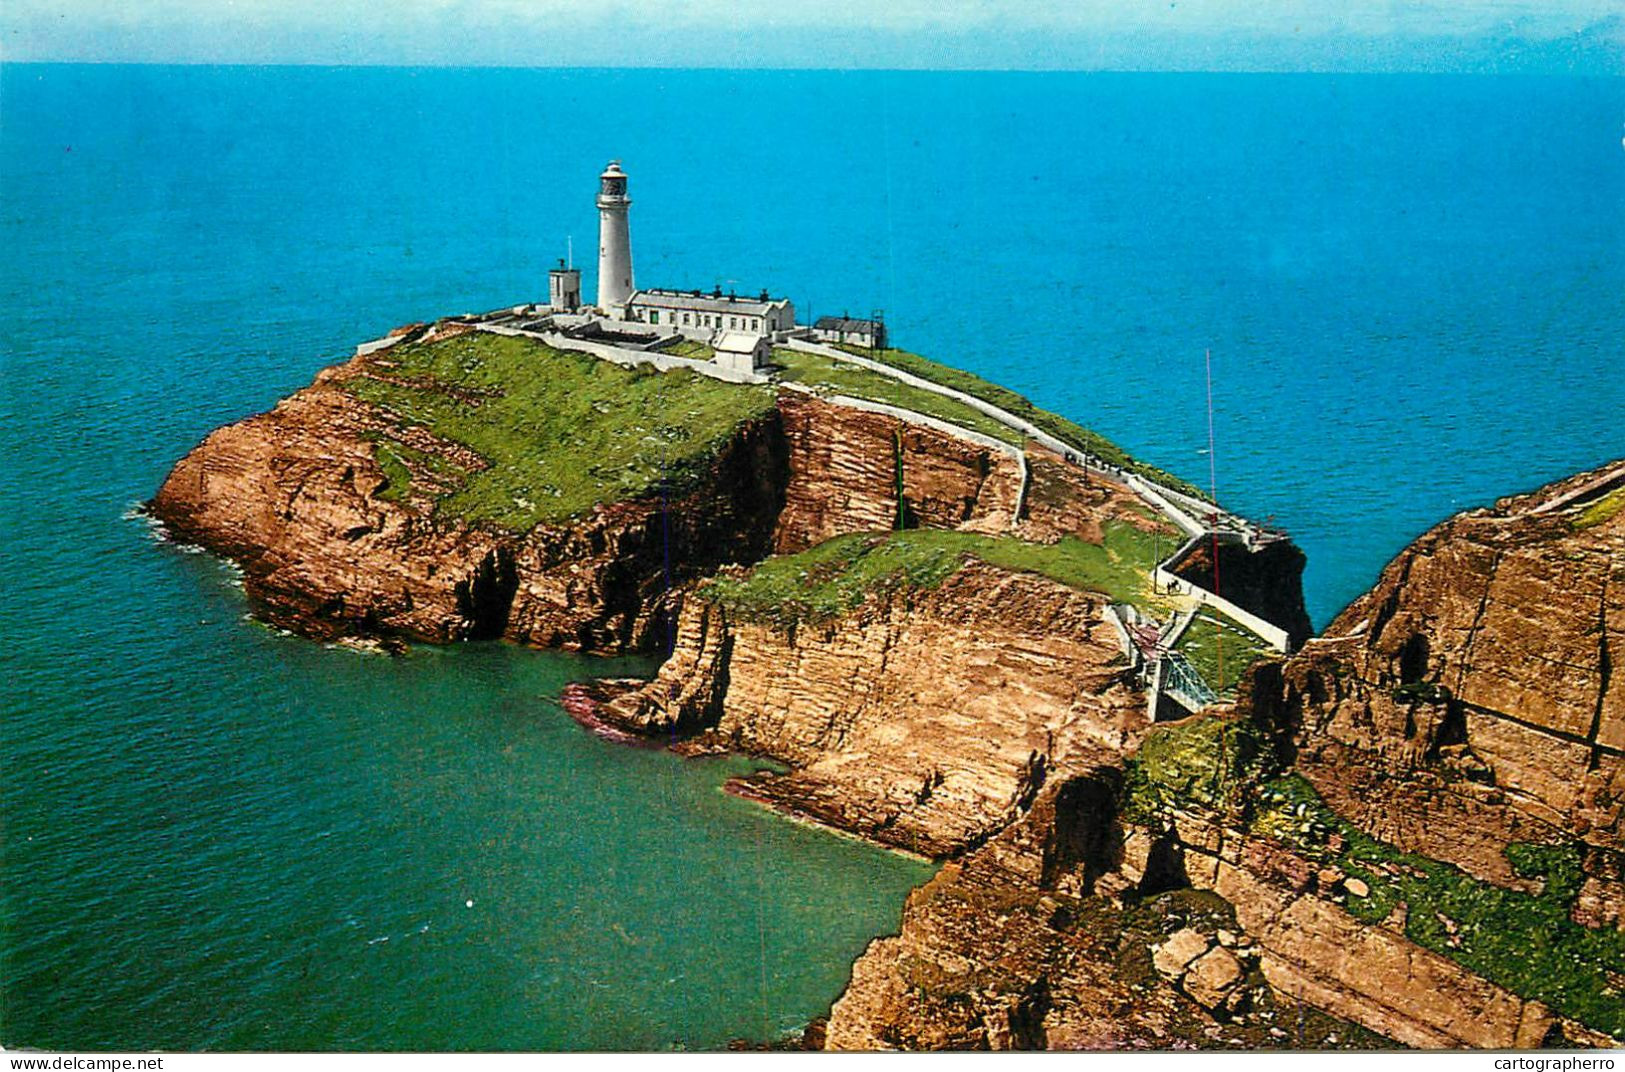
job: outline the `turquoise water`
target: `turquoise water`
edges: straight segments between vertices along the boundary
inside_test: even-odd
[[[869,937],[895,926],[904,892],[930,872],[924,865],[788,822],[718,791],[723,777],[749,769],[747,760],[692,761],[587,735],[555,705],[560,687],[574,676],[648,668],[486,645],[453,651],[418,649],[402,660],[319,646],[249,624],[230,570],[206,557],[149,545],[143,527],[113,516],[80,526],[88,558],[83,594],[51,601],[51,626],[12,650],[5,739],[4,1042],[9,1046],[145,1049],[477,1049],[718,1047],[734,1036],[772,1038],[823,1012]]]
[[[770,286],[818,314],[884,308],[899,343],[1006,382],[1184,476],[1205,479],[1202,349],[1214,349],[1219,492],[1235,508],[1283,523],[1307,550],[1310,613],[1323,624],[1415,534],[1448,512],[1625,454],[1619,363],[1625,304],[1625,79],[262,69],[10,66],[0,67],[0,567],[0,635],[4,635],[0,1042],[61,1047],[666,1047],[775,1035],[826,1009],[867,938],[895,926],[904,893],[927,868],[763,813],[716,791],[739,761],[687,762],[590,738],[553,701],[565,680],[613,666],[495,646],[382,658],[309,644],[251,625],[226,567],[158,544],[128,512],[210,428],[269,406],[362,340],[411,319],[538,298],[567,235],[590,262],[593,176],[613,156],[631,172],[635,268],[644,284]]]

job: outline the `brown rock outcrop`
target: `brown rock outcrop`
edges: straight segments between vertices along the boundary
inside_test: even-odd
[[[888,590],[834,621],[790,624],[735,620],[724,607],[690,596],[679,618],[677,650],[649,686],[608,703],[599,716],[647,734],[707,732],[730,747],[774,757],[795,768],[786,776],[764,775],[735,784],[737,792],[882,842],[935,857],[954,853],[1004,827],[1023,812],[1051,773],[1129,748],[1147,725],[1143,693],[1130,679],[1114,633],[1104,617],[1106,599],[1033,575],[971,563],[933,590]]]
[[[441,642],[500,637],[537,645],[610,652],[647,646],[666,589],[730,563],[764,555],[782,489],[783,450],[774,419],[747,424],[717,460],[712,477],[697,491],[664,505],[651,499],[605,505],[568,525],[544,526],[519,534],[435,518],[429,501],[398,502],[380,495],[389,483],[375,459],[373,441],[381,432],[472,468],[485,464],[467,449],[395,423],[342,388],[343,381],[367,370],[363,357],[327,371],[271,411],[218,430],[177,464],[148,508],[174,537],[225,554],[242,565],[247,592],[268,619],[311,635],[377,634]]]
[[[1115,790],[1097,790],[1084,813],[1052,806],[1070,784],[1114,785],[1113,759],[1055,775],[1026,814],[944,871],[909,901],[899,936],[876,941],[861,960],[827,1027],[831,1047],[1220,1045],[1236,1020],[1299,1001],[1407,1046],[1493,1048],[1618,1044],[1408,937],[1404,903],[1376,924],[1351,914],[1344,900],[1372,895],[1371,885],[1194,803],[1155,830],[1121,818]],[[1259,667],[1239,712],[1278,736],[1281,763],[1295,763],[1335,811],[1369,834],[1493,883],[1537,893],[1549,879],[1514,874],[1505,851],[1515,842],[1580,845],[1584,874],[1572,918],[1587,927],[1618,927],[1621,917],[1619,726],[1622,713],[1612,662],[1618,647],[1625,521],[1607,499],[1625,485],[1623,463],[1449,521],[1420,539],[1385,571],[1382,581],[1297,657]],[[1123,949],[1132,945],[1131,907],[1170,889],[1209,891],[1230,912],[1226,942],[1181,922],[1145,946],[1161,985],[1123,989]],[[1286,1040],[1285,1024],[1270,1020],[1269,1039],[1301,1047],[1367,1037],[1346,1025],[1318,1041]],[[1091,845],[1056,865],[1055,844]],[[1072,930],[1085,918],[1099,926],[1087,945]]]
[[[1289,541],[1275,541],[1253,551],[1238,543],[1221,542],[1217,549],[1219,567],[1216,578],[1213,566],[1214,548],[1210,541],[1196,541],[1188,553],[1169,567],[1172,572],[1204,589],[1217,590],[1230,602],[1285,629],[1294,646],[1302,644],[1313,632],[1299,584],[1282,584],[1283,578],[1300,576],[1307,561],[1302,551]]]
[[[441,642],[500,637],[531,645],[609,652],[665,646],[669,592],[728,563],[752,562],[775,550],[799,549],[835,534],[894,527],[900,512],[919,525],[1003,530],[1013,523],[1022,485],[1019,466],[1009,455],[915,424],[786,392],[776,413],[742,426],[695,491],[663,502],[653,497],[600,505],[583,517],[518,533],[446,520],[434,515],[435,472],[413,471],[413,493],[402,502],[391,496],[373,446],[380,434],[471,470],[486,463],[467,448],[390,418],[343,388],[353,376],[389,376],[373,359],[358,357],[326,371],[271,411],[218,430],[177,464],[148,508],[175,538],[225,554],[243,566],[246,590],[264,617],[313,636],[382,635]]]
[[[844,533],[892,530],[902,521],[907,527],[958,528],[995,532],[1006,531],[1016,523],[1021,491],[1020,465],[1009,454],[884,414],[858,410],[787,391],[780,396],[779,405],[791,474],[774,535],[775,552],[796,552]]]
[[[1423,1047],[1513,1048],[1538,1046],[1560,1022],[1539,1002],[1525,1000],[1456,963],[1409,940],[1397,924],[1371,925],[1351,916],[1339,902],[1336,885],[1320,882],[1315,864],[1282,845],[1225,828],[1196,815],[1181,816],[1174,845],[1183,879],[1196,888],[1213,891],[1234,907],[1236,923],[1255,943],[1264,978],[1277,990],[1405,1045]],[[1130,824],[1124,842],[1122,873],[1132,881],[1141,882],[1150,870],[1153,851],[1170,849],[1166,837]]]
[[[448,523],[433,514],[434,473],[414,473],[412,498],[387,498],[371,442],[380,433],[475,469],[483,459],[387,419],[341,388],[352,361],[267,413],[215,433],[172,472],[152,507],[173,533],[236,557],[251,595],[275,619],[318,634],[365,632],[447,641],[485,636],[600,651],[673,647],[655,679],[576,690],[568,703],[582,719],[693,748],[732,748],[778,758],[790,770],[737,780],[731,791],[881,843],[950,861],[908,903],[900,933],[871,944],[826,1025],[830,1048],[953,1048],[1411,1045],[1496,1048],[1609,1041],[1527,996],[1540,991],[1417,930],[1405,903],[1360,917],[1349,900],[1380,896],[1349,861],[1259,831],[1246,800],[1192,799],[1154,820],[1122,812],[1135,751],[1154,729],[1105,614],[1107,598],[1026,573],[970,561],[935,586],[883,585],[851,610],[825,618],[754,617],[695,587],[708,574],[850,533],[912,525],[1099,541],[1108,521],[1154,524],[1132,493],[1031,446],[1023,458],[915,423],[786,391],[768,416],[743,424],[696,489],[681,497],[605,504],[567,523],[518,534]],[[1297,656],[1259,666],[1232,716],[1262,726],[1276,774],[1295,769],[1357,830],[1505,888],[1538,893],[1557,876],[1515,872],[1506,850],[1518,843],[1577,847],[1581,872],[1571,918],[1589,928],[1625,927],[1625,689],[1615,671],[1625,604],[1625,462],[1449,520],[1413,543],[1365,595]],[[1301,634],[1300,552],[1283,543],[1257,556],[1220,548],[1226,594]],[[1198,547],[1181,568],[1199,580],[1213,567]]]
[[[1503,851],[1513,842],[1581,841],[1590,882],[1583,901],[1591,917],[1620,924],[1621,823],[1625,802],[1625,680],[1613,667],[1625,645],[1625,513],[1616,506],[1625,489],[1625,461],[1451,519],[1420,537],[1385,569],[1379,582],[1282,668],[1266,671],[1254,684],[1255,705],[1263,719],[1291,728],[1298,768],[1338,811],[1383,839],[1504,885],[1518,885]]]

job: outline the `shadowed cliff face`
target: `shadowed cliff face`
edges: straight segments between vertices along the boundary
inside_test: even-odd
[[[858,411],[787,391],[778,402],[788,454],[789,479],[772,541],[776,553],[794,553],[839,535],[904,527],[955,528],[987,532],[1007,531],[1016,521],[1021,479],[1018,464],[1009,455],[884,415]]]
[[[842,534],[915,526],[1018,535],[1043,542],[1071,536],[1099,543],[1102,521],[1143,512],[1126,488],[1094,479],[1037,448],[1030,453],[1032,476],[1023,499],[1022,463],[1012,455],[895,418],[785,392],[765,415],[744,420],[686,490],[600,503],[582,515],[520,531],[459,520],[436,507],[456,484],[446,473],[478,473],[492,464],[470,448],[362,398],[353,384],[400,386],[402,379],[375,356],[333,367],[271,411],[218,430],[177,464],[148,508],[175,538],[207,547],[238,561],[257,612],[277,624],[319,638],[358,634],[446,642],[499,637],[534,645],[604,652],[663,649],[671,644],[672,593],[728,564],[755,562],[771,552],[797,551]],[[441,387],[477,409],[492,390]],[[405,472],[385,471],[378,444],[395,444]]]
[[[1205,541],[1197,544],[1172,571],[1204,589],[1219,591],[1229,601],[1285,629],[1294,646],[1301,645],[1313,632],[1298,581],[1307,562],[1303,552],[1290,542],[1278,541],[1253,552],[1235,543],[1220,543],[1218,550],[1219,567],[1216,588],[1212,546]]]
[[[1376,587],[1343,611],[1320,639],[1254,689],[1260,714],[1291,729],[1298,767],[1334,807],[1396,844],[1452,863],[1473,874],[1503,884],[1517,883],[1504,849],[1515,842],[1574,840],[1582,845],[1587,881],[1575,909],[1576,917],[1604,926],[1625,926],[1623,811],[1625,807],[1625,685],[1614,667],[1625,640],[1625,462],[1451,519],[1421,537],[1386,568]]]

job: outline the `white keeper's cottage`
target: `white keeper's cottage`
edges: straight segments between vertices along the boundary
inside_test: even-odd
[[[724,294],[717,288],[711,292],[658,289],[639,290],[632,294],[625,307],[627,320],[674,328],[686,334],[711,335],[718,331],[744,331],[766,334],[794,329],[794,305],[787,299],[772,299],[765,291],[755,298]]]

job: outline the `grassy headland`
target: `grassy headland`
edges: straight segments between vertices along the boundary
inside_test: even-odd
[[[833,539],[797,554],[770,557],[741,577],[719,577],[700,590],[702,595],[726,606],[746,619],[782,621],[826,620],[854,609],[871,593],[893,589],[934,589],[973,558],[1011,570],[1036,573],[1076,588],[1102,593],[1115,601],[1149,605],[1155,601],[1148,584],[1154,561],[1154,537],[1128,522],[1107,522],[1100,545],[1069,537],[1054,544],[1038,544],[1011,537],[925,529],[849,535]]]
[[[590,355],[558,350],[532,339],[475,332],[429,344],[397,346],[369,362],[369,374],[346,381],[346,390],[386,412],[403,426],[415,426],[471,450],[488,464],[484,469],[465,469],[437,455],[428,456],[384,435],[377,443],[377,457],[390,484],[380,494],[400,501],[410,497],[414,482],[433,499],[437,515],[519,531],[578,515],[597,505],[653,493],[663,483],[676,492],[689,487],[741,424],[773,407],[772,388],[724,383],[686,370],[658,373],[650,369],[627,369]]]

